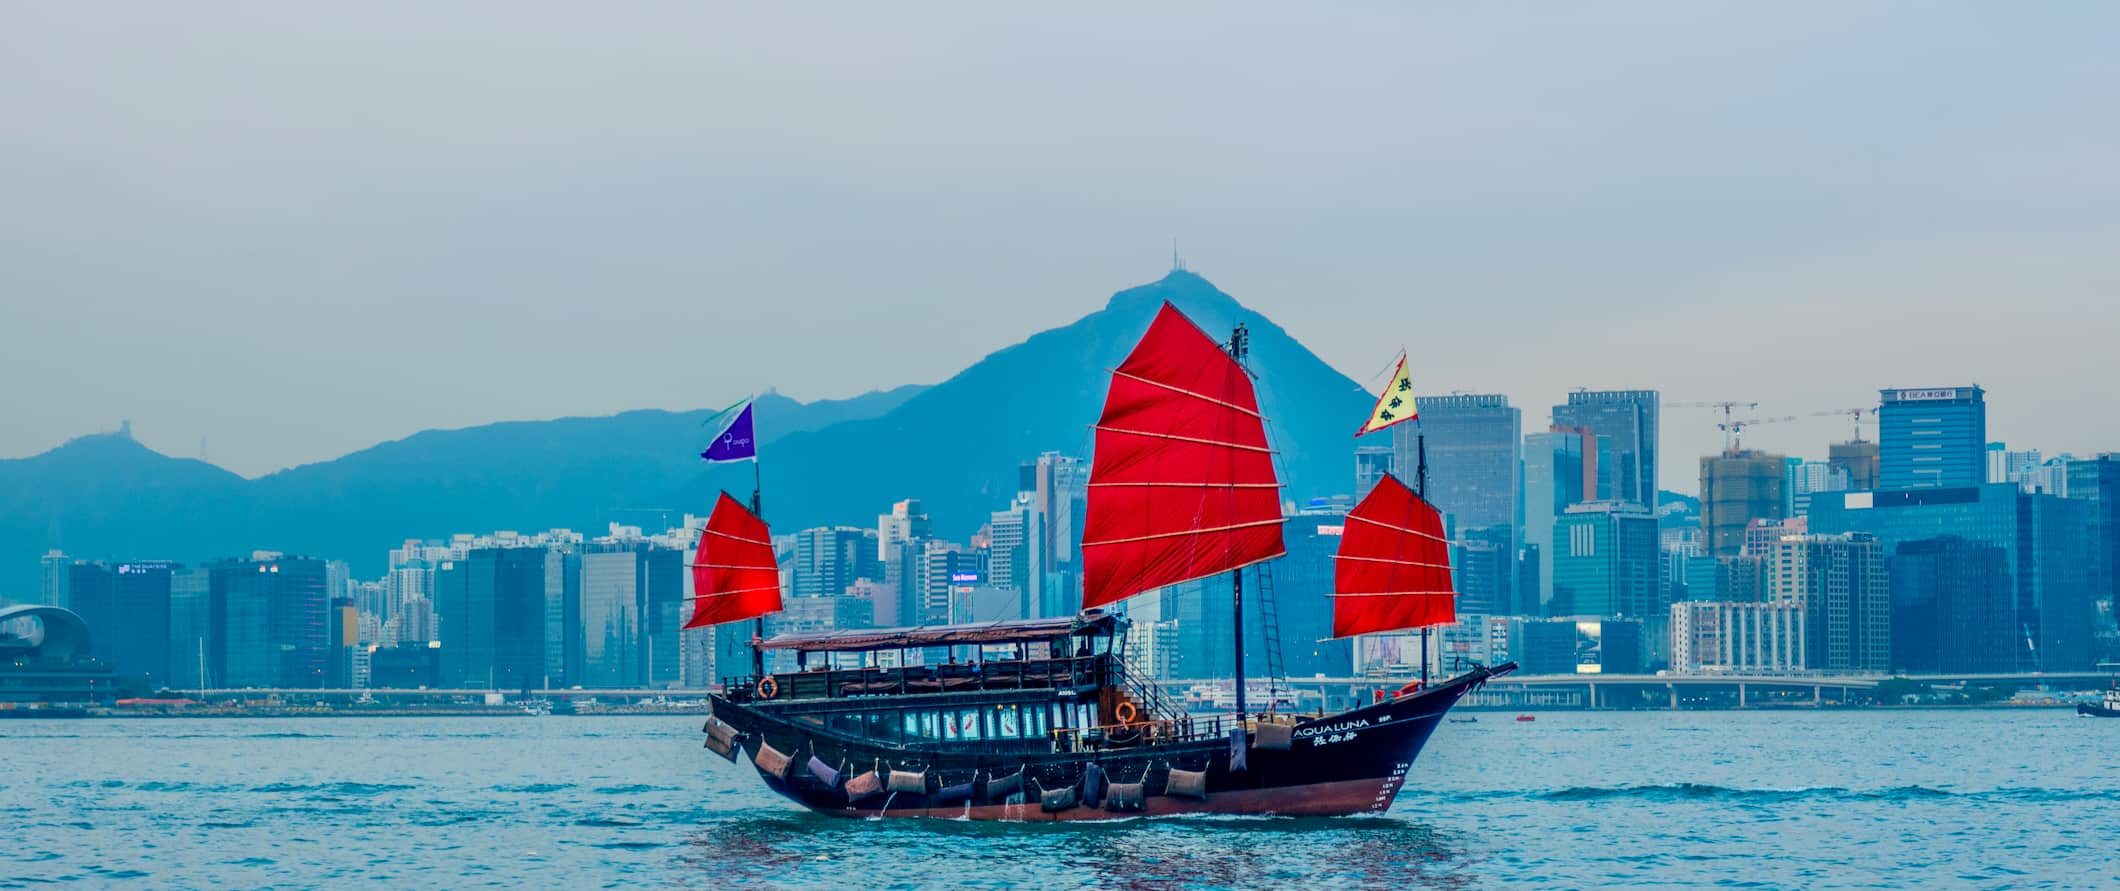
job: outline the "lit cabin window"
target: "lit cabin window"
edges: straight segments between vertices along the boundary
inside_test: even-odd
[[[999,737],[1003,739],[1016,739],[1021,737],[1020,721],[1018,708],[1013,705],[1004,705],[999,707]]]

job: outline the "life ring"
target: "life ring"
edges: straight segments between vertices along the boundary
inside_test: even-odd
[[[1115,718],[1120,725],[1130,725],[1138,715],[1138,708],[1130,701],[1123,701],[1115,708]]]
[[[1417,692],[1423,687],[1423,681],[1415,680],[1401,687],[1393,697],[1398,698],[1407,696]]]
[[[760,679],[755,688],[755,693],[759,699],[770,700],[778,696],[779,686],[775,678],[769,676]]]

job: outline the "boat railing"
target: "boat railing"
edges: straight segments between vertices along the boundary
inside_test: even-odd
[[[1231,725],[1224,716],[1201,716],[1180,715],[1172,718],[1088,727],[1069,727],[1055,728],[1049,732],[1057,752],[1067,752],[1137,747],[1144,745],[1174,744],[1226,738]]]
[[[1170,720],[1180,719],[1186,716],[1184,711],[1171,705],[1161,687],[1153,678],[1144,676],[1123,660],[1115,660],[1117,676],[1127,694],[1139,702],[1149,718],[1153,719]]]
[[[763,699],[825,699],[864,696],[1022,689],[1079,689],[1106,686],[1125,670],[1111,655],[1093,655],[1027,660],[1000,660],[897,667],[817,668],[759,676],[751,675],[723,678],[724,695],[736,703]]]

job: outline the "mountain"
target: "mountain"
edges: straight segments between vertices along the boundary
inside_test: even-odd
[[[648,525],[707,509],[719,488],[747,495],[753,470],[747,464],[703,468],[696,456],[713,411],[646,411],[423,432],[347,455],[249,480],[200,462],[161,456],[123,435],[88,436],[36,457],[0,461],[0,598],[27,599],[38,587],[38,555],[54,547],[80,558],[204,560],[263,548],[349,560],[357,577],[380,575],[386,551],[408,539],[504,529],[533,531],[561,526],[596,533],[609,521]],[[1372,399],[1271,322],[1190,272],[1175,272],[1160,281],[1119,292],[1099,311],[994,353],[938,385],[901,387],[844,400],[802,403],[769,392],[757,404],[766,515],[781,532],[817,525],[869,525],[897,499],[920,497],[942,535],[962,540],[1014,495],[1019,463],[1047,450],[1088,456],[1107,378],[1167,299],[1219,340],[1239,321],[1249,326],[1257,387],[1291,500],[1351,490],[1353,430]]]
[[[866,524],[900,498],[919,497],[941,536],[962,539],[976,530],[1016,492],[1019,463],[1047,450],[1087,457],[1092,445],[1091,426],[1100,415],[1109,369],[1118,366],[1164,301],[1170,301],[1216,339],[1226,338],[1236,322],[1248,324],[1257,389],[1280,460],[1289,499],[1351,491],[1353,433],[1374,399],[1279,328],[1195,274],[1180,271],[1150,284],[1119,292],[1100,311],[997,352],[880,416],[786,437],[765,452],[764,483],[766,515],[778,531],[830,524]],[[717,485],[739,493],[749,488],[749,477],[726,471],[706,476],[680,498],[687,504],[705,504]]]

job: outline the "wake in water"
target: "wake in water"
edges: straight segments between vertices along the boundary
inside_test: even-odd
[[[2003,788],[1990,790],[1958,791],[1915,785],[1870,789],[1855,789],[1833,786],[1789,788],[1739,788],[1697,783],[1604,786],[1576,786],[1539,790],[1494,790],[1471,792],[1409,791],[1401,796],[1408,799],[1430,798],[1441,802],[1522,799],[1561,801],[1635,800],[1668,802],[1712,800],[1739,803],[1769,804],[1808,800],[1883,802],[1909,802],[1925,800],[1956,800],[2030,803],[2120,800],[2120,791],[2034,788]]]

